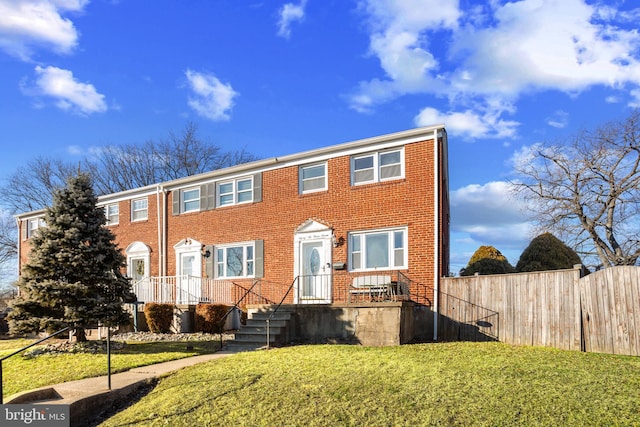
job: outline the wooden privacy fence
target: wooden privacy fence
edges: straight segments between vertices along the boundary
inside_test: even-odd
[[[573,269],[539,272],[498,275],[483,275],[455,278],[444,278],[440,284],[438,336],[440,340],[481,340],[492,339],[511,344],[522,345],[548,346],[568,350],[579,350],[631,355],[640,355],[640,267],[613,267],[584,276],[585,270],[579,265]]]
[[[585,351],[640,356],[640,267],[626,266],[620,266],[599,271],[586,276],[580,279],[580,293],[582,304],[582,310],[584,345]]]

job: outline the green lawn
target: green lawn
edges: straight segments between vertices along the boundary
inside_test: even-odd
[[[301,346],[245,353],[184,369],[160,381],[156,388],[136,404],[112,417],[100,426],[204,426],[223,425],[246,426],[410,426],[432,425],[453,426],[625,426],[640,425],[640,358],[564,351],[545,348],[511,346],[498,343],[445,343],[376,348],[340,345]]]
[[[16,393],[63,382],[96,376],[107,375],[107,361],[106,354],[71,353],[65,354],[45,354],[30,358],[25,357],[20,353],[2,362],[3,378],[3,397],[7,397]],[[128,370],[137,367],[216,351],[219,347],[219,341],[187,342],[176,342],[161,341],[157,342],[128,342],[122,350],[113,350],[111,358],[111,372],[114,373]],[[0,358],[36,341],[24,339],[0,340]],[[192,346],[192,350],[187,350],[187,345]]]

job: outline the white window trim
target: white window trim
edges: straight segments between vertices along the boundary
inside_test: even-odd
[[[119,204],[117,203],[113,203],[105,205],[104,210],[105,208],[106,225],[109,226],[114,225],[118,225],[119,223]],[[110,219],[109,210],[111,207],[115,207],[117,211],[116,217],[115,221],[111,222]]]
[[[353,186],[370,184],[374,183],[390,181],[403,179],[405,176],[405,164],[404,147],[396,148],[354,155],[351,158],[350,165],[351,185]],[[400,175],[384,179],[380,178],[380,156],[383,154],[390,153],[393,152],[400,152]],[[366,157],[373,157],[373,180],[355,182],[355,160]]]
[[[148,220],[148,198],[138,198],[136,199],[132,199],[131,204],[131,222],[143,221]],[[144,210],[146,213],[145,217],[141,218],[134,219],[134,214],[136,211],[134,208],[136,200],[137,201],[142,201],[143,199],[146,203],[146,206]],[[142,209],[137,210],[142,212]]]
[[[46,225],[44,218],[33,218],[35,219],[31,219],[27,220],[27,238],[29,238],[33,237],[36,231],[41,228],[45,227]]]
[[[215,245],[214,250],[214,275],[216,279],[250,278],[254,278],[256,273],[256,252],[255,241],[248,241],[244,242],[240,242],[221,245]],[[242,263],[243,275],[239,276],[226,276],[226,258],[227,254],[226,250],[230,248],[236,248],[241,246],[243,249],[243,256]],[[247,274],[247,248],[252,247],[253,257],[253,274]],[[223,249],[224,255],[224,259],[220,260],[218,256],[218,251]],[[218,267],[220,263],[223,265],[224,275],[220,275]]]
[[[307,164],[299,166],[299,194],[307,194],[317,192],[328,191],[328,169],[327,162],[319,162],[317,163]],[[304,181],[303,178],[303,170],[309,168],[317,167],[322,165],[324,168],[324,173],[323,175],[324,179],[324,183],[323,187],[304,191],[303,186]],[[317,178],[312,179],[318,179]]]
[[[253,176],[245,176],[223,181],[216,183],[216,207],[221,207],[232,206],[241,204],[252,203],[254,198],[253,194],[255,185]],[[251,192],[251,199],[246,201],[238,202],[238,195],[239,194],[238,187],[238,182],[244,181],[248,181],[248,179],[251,183],[251,187],[247,190],[243,190],[242,192]],[[222,193],[221,195],[220,187],[226,184],[232,184],[232,193],[225,193],[225,195],[232,194],[233,198],[233,202],[222,204],[221,200]]]
[[[368,271],[391,270],[400,270],[408,268],[408,227],[398,227],[357,231],[348,233],[348,241],[349,247],[348,249],[349,271],[362,272]],[[386,267],[367,268],[361,266],[365,265],[366,255],[366,245],[364,239],[360,240],[361,267],[355,269],[352,263],[352,254],[353,250],[352,245],[352,238],[357,235],[362,236],[381,233],[388,233],[389,239],[388,257],[390,265]],[[402,231],[403,233],[403,241],[404,245],[403,250],[403,262],[401,266],[397,266],[393,265],[395,257],[394,254],[395,250],[393,237],[395,232]]]
[[[196,212],[200,211],[200,187],[190,187],[180,191],[180,213]],[[197,197],[193,200],[188,201],[197,201],[198,203],[197,208],[191,209],[187,209],[186,206],[187,201],[184,197],[185,192],[195,191],[193,190],[197,190]]]

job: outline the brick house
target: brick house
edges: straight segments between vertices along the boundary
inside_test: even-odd
[[[188,314],[198,302],[216,302],[245,307],[282,302],[296,313],[296,327],[289,335],[301,339],[319,335],[345,336],[340,330],[318,332],[317,324],[335,322],[335,311],[310,329],[301,314],[313,309],[340,310],[353,320],[369,309],[398,313],[399,322],[393,338],[359,338],[360,342],[400,343],[431,334],[438,317],[429,315],[436,312],[438,280],[449,272],[449,220],[447,138],[444,126],[437,125],[374,137],[280,157],[266,159],[145,187],[99,197],[99,204],[105,208],[107,224],[116,236],[118,245],[127,256],[127,271],[141,302],[171,302]],[[16,216],[20,230],[19,264],[25,263],[29,248],[28,237],[42,225],[43,210]],[[346,328],[357,336],[352,324]]]

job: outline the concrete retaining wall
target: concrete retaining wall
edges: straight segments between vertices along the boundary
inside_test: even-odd
[[[432,337],[433,325],[433,315],[430,308],[409,302],[396,302],[392,303],[361,304],[301,305],[286,305],[281,308],[292,313],[292,320],[290,326],[290,337],[293,342],[304,343],[313,343],[328,342],[361,344],[367,346],[379,346],[398,345],[416,341],[426,341]]]

